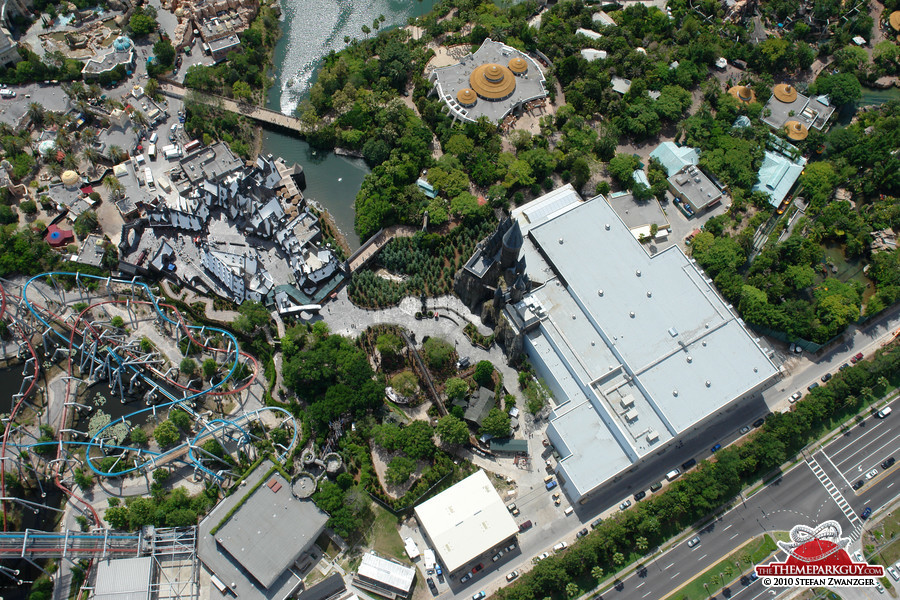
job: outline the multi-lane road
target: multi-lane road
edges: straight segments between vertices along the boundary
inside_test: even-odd
[[[644,570],[623,580],[618,588],[605,594],[604,598],[661,598],[713,564],[749,538],[767,531],[788,530],[799,522],[815,523],[834,518],[842,524],[846,535],[852,534],[858,540],[859,514],[866,505],[876,509],[898,495],[897,470],[881,471],[880,464],[896,449],[900,460],[900,413],[896,412],[887,419],[879,420],[870,417],[787,473],[775,484],[768,486],[700,533],[701,544],[691,550],[683,542],[648,564]],[[859,351],[868,356],[892,338],[900,323],[900,309],[895,309],[880,318],[875,324],[848,332],[846,342],[814,360],[804,354],[785,377],[757,398],[732,407],[712,431],[698,433],[686,439],[678,447],[651,459],[606,488],[584,505],[575,505],[575,516],[540,523],[532,530],[519,536],[520,549],[465,585],[451,582],[450,595],[466,596],[483,589],[490,593],[504,586],[506,572],[530,568],[532,557],[549,549],[560,540],[572,541],[577,531],[639,490],[645,490],[671,468],[691,458],[707,458],[714,443],[729,444],[740,437],[740,429],[769,412],[789,409],[788,397],[795,391],[806,393],[806,387],[827,373],[833,373]],[[547,501],[548,493],[536,488],[528,498],[519,498],[520,509]],[[740,593],[745,600],[770,592],[757,584],[732,590],[732,597]],[[877,466],[880,474],[866,481],[865,475]],[[852,488],[852,483],[864,479],[864,486],[856,493]]]
[[[851,538],[851,548],[859,546],[860,532],[864,522],[858,517],[867,505],[876,511],[895,497],[900,486],[900,470],[896,464],[884,471],[879,464],[892,455],[885,445],[891,439],[893,451],[900,459],[900,447],[896,444],[900,433],[900,420],[891,415],[884,420],[870,416],[819,451],[809,455],[775,482],[763,488],[699,532],[700,544],[690,549],[684,541],[647,564],[646,573],[632,575],[622,580],[619,589],[613,589],[601,596],[606,600],[640,600],[664,597],[719,561],[748,539],[767,532],[789,530],[796,524],[815,525],[833,518],[842,526],[844,536]],[[864,472],[877,469],[878,474],[855,493],[850,482],[841,475],[851,468],[854,473],[860,467]],[[761,594],[772,595],[757,582],[746,587],[739,583],[731,588],[732,596],[750,600]],[[900,401],[894,401],[893,406],[900,410]],[[844,471],[833,465],[844,464]]]

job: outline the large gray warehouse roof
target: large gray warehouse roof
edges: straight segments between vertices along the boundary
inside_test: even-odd
[[[153,560],[150,556],[124,559],[104,560],[98,563],[96,582],[92,598],[96,600],[148,600],[150,595]]]
[[[547,380],[559,404],[552,417],[548,435],[561,449],[560,470],[582,495],[634,462],[728,405],[760,388],[779,370],[728,307],[701,270],[674,245],[651,258],[604,199],[598,197],[532,226],[528,237],[557,277],[548,279],[515,307],[520,312],[538,316],[538,326],[526,335],[525,345],[540,374]]]

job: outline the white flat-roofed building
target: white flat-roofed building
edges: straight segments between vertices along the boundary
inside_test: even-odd
[[[416,569],[387,558],[383,558],[374,552],[369,552],[364,555],[353,582],[356,586],[373,592],[381,596],[392,598],[406,598],[410,596],[414,584]]]
[[[480,562],[506,545],[518,532],[518,526],[483,470],[479,471],[415,508],[416,517],[449,574],[453,574]]]
[[[121,559],[103,560],[98,563],[96,579],[92,600],[149,600],[151,596],[153,566],[153,558],[149,556]]]
[[[557,472],[566,492],[575,500],[583,499],[646,457],[655,456],[689,431],[709,426],[734,403],[751,397],[772,383],[779,369],[696,264],[675,245],[650,256],[609,204],[600,196],[583,203],[572,200],[578,196],[572,189],[561,197],[558,189],[516,210],[521,214],[544,215],[529,223],[523,248],[527,275],[536,286],[519,302],[508,304],[503,312],[523,339],[522,347],[555,396],[555,405],[546,434],[560,454]],[[560,206],[557,211],[530,211],[531,206]]]

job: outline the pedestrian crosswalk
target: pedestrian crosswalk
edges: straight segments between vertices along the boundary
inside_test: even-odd
[[[822,484],[831,497],[834,499],[840,509],[848,519],[853,528],[849,535],[850,539],[854,541],[859,538],[861,529],[863,524],[839,490],[814,458],[811,455],[805,462]]]

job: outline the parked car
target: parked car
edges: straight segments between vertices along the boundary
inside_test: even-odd
[[[895,458],[893,457],[889,457],[888,459],[884,461],[881,465],[882,469],[886,470],[890,468],[895,462]]]
[[[853,490],[859,490],[864,485],[864,481],[862,480],[858,480],[857,482],[852,485]]]
[[[634,494],[634,499],[635,501],[639,501],[646,497],[646,493],[643,489]]]
[[[596,529],[598,527],[602,524],[603,520],[602,518],[597,519],[591,523],[591,527],[592,529]]]
[[[619,509],[624,511],[630,507],[632,503],[631,500],[626,500],[619,505]]]
[[[854,562],[864,562],[864,559],[862,553],[858,550],[853,553],[853,556]]]
[[[815,389],[819,387],[819,383],[817,382],[813,382],[812,384],[807,387],[808,391],[811,392]]]
[[[876,586],[875,584],[876,589],[879,593],[880,594],[884,594],[884,589],[883,585],[879,582],[876,581]]]
[[[483,564],[479,564],[474,567],[473,566],[472,572],[473,574],[477,573],[483,569],[484,567],[484,565]]]
[[[661,489],[662,488],[662,484],[661,482],[657,482],[653,484],[649,488],[651,492],[655,492]]]
[[[828,382],[833,376],[832,373],[826,373],[821,377],[821,381],[824,383]]]
[[[800,399],[802,395],[801,392],[798,391],[791,395],[790,399],[790,403],[793,403]]]
[[[743,426],[739,431],[740,434],[743,435],[747,433],[751,430],[751,427],[749,426]]]
[[[688,470],[695,465],[696,465],[696,459],[692,458],[681,464],[681,467],[683,471],[687,471]]]
[[[492,562],[497,562],[503,555],[504,554],[503,551],[501,551],[497,553],[492,557]]]
[[[562,541],[557,544],[553,547],[554,552],[561,552],[561,551],[566,549],[568,546],[566,542]]]
[[[838,370],[841,371],[842,371],[850,367],[850,365],[849,363],[845,363],[841,365]]]
[[[854,364],[863,359],[863,353],[859,352],[851,358],[851,362],[854,363]]]
[[[892,566],[888,566],[887,570],[891,577],[896,581],[900,581],[900,572],[899,572]]]
[[[480,591],[472,596],[472,600],[481,600],[485,598],[486,594],[484,591]]]
[[[547,491],[554,489],[557,485],[557,482],[554,480],[552,480],[546,483],[546,487]]]
[[[511,504],[507,506],[507,507],[509,511],[513,516],[517,516],[520,512],[515,503],[511,503]]]
[[[518,577],[519,575],[519,570],[515,570],[506,575],[506,579],[507,581],[511,581]]]
[[[519,533],[523,532],[532,527],[532,523],[531,520],[526,520],[526,521],[520,524],[519,525]]]
[[[508,553],[516,549],[516,543],[514,542],[505,548],[505,551]]]
[[[460,578],[460,583],[464,583],[471,579],[473,575],[471,574],[473,573],[467,573]]]
[[[589,533],[587,528],[584,528],[576,534],[576,538],[580,539],[580,538],[585,536]]]
[[[535,558],[535,562],[539,562],[549,557],[550,556],[549,552],[544,552]]]
[[[873,469],[866,474],[866,479],[871,479],[878,475],[878,469]]]
[[[758,579],[758,575],[754,572],[751,572],[749,578],[751,582],[755,581]]]
[[[717,451],[722,447],[720,443],[716,443],[711,449],[711,452],[714,453]]]
[[[431,577],[428,577],[426,581],[427,581],[427,584],[431,591],[434,596],[438,595],[438,590],[434,581]]]
[[[753,427],[756,428],[760,427],[764,424],[765,420],[764,418],[761,418],[753,422]]]
[[[868,519],[872,512],[872,511],[871,507],[865,507],[865,508],[860,515],[860,519],[864,520]]]
[[[687,542],[688,548],[692,548],[696,546],[700,543],[700,539],[699,536],[695,536]]]

